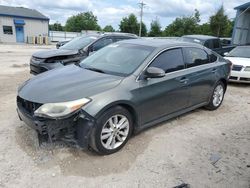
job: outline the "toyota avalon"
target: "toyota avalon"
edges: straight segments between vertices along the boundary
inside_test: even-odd
[[[116,152],[124,146],[132,134],[159,123],[193,110],[200,107],[205,107],[210,110],[216,110],[222,103],[230,72],[230,63],[219,55],[198,44],[185,42],[161,39],[146,40],[142,39],[134,39],[111,44],[85,59],[78,65],[70,65],[41,74],[23,83],[18,90],[17,103],[17,109],[20,119],[38,132],[39,137],[51,141],[61,139],[71,141],[84,148],[91,148],[101,154],[110,154]]]

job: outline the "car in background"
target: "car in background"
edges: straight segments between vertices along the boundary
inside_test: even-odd
[[[101,154],[110,154],[116,152],[124,146],[132,134],[159,123],[204,106],[211,111],[219,108],[222,103],[227,86],[228,77],[231,69],[228,61],[201,45],[172,40],[158,39],[147,40],[143,39],[121,41],[107,46],[82,61],[79,66],[71,65],[36,76],[27,81],[19,88],[17,98],[17,109],[20,119],[38,132],[39,138],[43,137],[49,141],[53,141],[64,137],[73,142],[84,148],[91,148]]]
[[[91,54],[108,45],[115,42],[122,40],[133,39],[137,38],[137,36],[133,34],[121,33],[96,33],[98,34],[93,34],[81,36],[75,38],[68,42],[58,49],[47,50],[45,51],[40,51],[33,54],[30,60],[30,73],[36,75],[52,69],[62,67],[71,64],[78,63],[85,58]]]
[[[58,49],[62,46],[69,42],[71,40],[64,40],[66,41],[61,41],[57,42],[56,47]]]
[[[222,56],[224,56],[224,53],[231,51],[235,46],[228,45],[222,44],[220,38],[212,36],[204,35],[185,35],[180,38],[180,40],[188,42],[191,42],[200,44],[214,51]]]
[[[225,54],[225,59],[228,59],[233,64],[231,74],[229,79],[231,82],[235,82],[250,83],[250,46],[238,46],[228,53]]]

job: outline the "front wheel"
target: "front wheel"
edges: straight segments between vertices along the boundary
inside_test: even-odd
[[[125,145],[129,138],[131,134],[132,130],[132,122],[133,124],[132,118],[128,110],[119,106],[113,108],[111,108],[106,111],[100,118],[98,118],[96,127],[92,135],[93,139],[92,137],[93,143],[92,141],[91,147],[97,152],[101,154],[111,154],[116,152],[122,148]]]
[[[216,85],[213,91],[213,95],[212,96],[210,99],[209,104],[205,107],[209,110],[215,110],[221,106],[219,105],[221,105],[224,98],[225,90],[225,86],[223,82],[219,81]]]

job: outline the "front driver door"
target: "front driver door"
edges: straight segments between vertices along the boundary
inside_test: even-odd
[[[188,86],[188,80],[186,76],[185,66],[184,62],[181,48],[177,48],[175,49],[171,49],[163,52],[155,58],[153,62],[148,66],[162,68],[166,73],[165,77],[159,78],[143,79],[139,80],[141,97],[140,98],[139,109],[141,116],[141,121],[142,125],[149,123],[157,119],[186,108],[187,106],[189,94],[187,84]]]

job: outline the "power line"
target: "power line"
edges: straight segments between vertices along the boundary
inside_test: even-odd
[[[141,38],[142,24],[143,10],[143,9],[146,4],[142,1],[139,3],[140,10],[141,8],[140,13],[140,24],[139,35]]]

